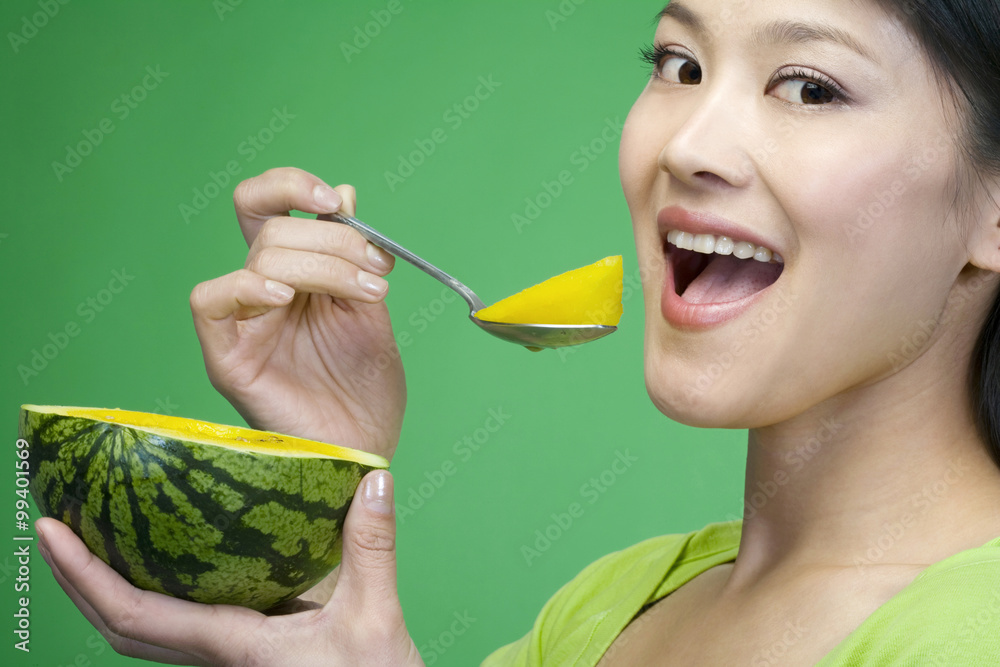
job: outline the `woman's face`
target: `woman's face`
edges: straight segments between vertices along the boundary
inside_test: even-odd
[[[921,49],[900,23],[869,2],[830,0],[674,0],[660,21],[655,38],[654,74],[627,117],[620,150],[620,176],[633,221],[646,307],[646,381],[651,397],[664,414],[687,424],[717,427],[751,427],[777,423],[849,389],[870,384],[901,370],[935,343],[935,326],[969,257],[954,201],[958,120]],[[759,246],[779,255],[782,262],[736,257],[751,252],[768,259]],[[675,243],[696,248],[682,251],[667,240],[669,230],[685,232]]]

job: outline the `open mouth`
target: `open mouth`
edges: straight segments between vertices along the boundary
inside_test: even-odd
[[[766,248],[754,246],[744,242],[734,242],[723,237],[709,239],[710,235],[700,236],[696,251],[692,235],[671,230],[664,245],[665,256],[672,269],[674,288],[678,296],[688,303],[697,304],[727,303],[744,299],[765,289],[776,282],[785,267],[782,258]]]

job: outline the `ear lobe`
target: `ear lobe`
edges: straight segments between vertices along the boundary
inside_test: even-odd
[[[1000,180],[996,180],[992,185],[987,194],[983,207],[979,209],[977,224],[971,231],[968,241],[969,245],[969,263],[980,268],[995,272],[1000,273]]]

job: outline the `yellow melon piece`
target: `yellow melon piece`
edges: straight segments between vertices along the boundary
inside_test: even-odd
[[[562,324],[570,325],[591,324],[617,326],[622,313],[623,272],[622,255],[607,257],[595,263],[563,273],[513,295],[477,312],[476,316],[479,320],[508,323]]]

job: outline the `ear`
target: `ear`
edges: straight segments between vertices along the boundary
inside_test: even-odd
[[[982,181],[983,188],[972,209],[974,215],[968,222],[970,226],[968,237],[969,263],[979,268],[1000,273],[1000,177],[991,177]]]

